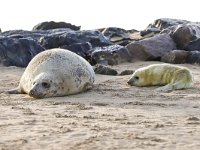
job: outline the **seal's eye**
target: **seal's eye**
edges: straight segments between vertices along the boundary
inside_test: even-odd
[[[45,88],[50,88],[50,84],[46,82],[42,82],[42,86]]]
[[[139,77],[137,76],[134,77],[135,80],[139,80]]]

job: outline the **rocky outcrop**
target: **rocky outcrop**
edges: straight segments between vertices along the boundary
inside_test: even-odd
[[[168,53],[163,56],[162,55],[161,61],[164,62],[168,63],[179,64],[186,63],[187,58],[189,54],[189,53],[188,51],[180,50],[174,50]]]
[[[31,38],[39,42],[40,40],[40,38],[47,36],[51,36],[56,35],[58,36],[68,32],[70,32],[73,30],[69,29],[65,28],[67,29],[60,29],[44,30],[33,31],[19,30],[14,30],[6,31],[1,33],[0,36],[12,38]]]
[[[143,36],[149,35],[147,36],[150,36],[148,37],[153,36],[161,32],[162,31],[157,28],[147,28],[144,30],[140,31],[140,35]]]
[[[167,28],[171,26],[176,26],[181,24],[188,23],[189,21],[177,19],[163,18],[159,18],[161,19],[156,19],[152,24],[148,24],[150,25],[146,28],[156,28],[160,30],[166,29]]]
[[[171,37],[167,34],[159,34],[153,37],[144,39],[139,41],[135,41],[131,43],[126,46],[131,54],[132,60],[136,61],[137,60],[147,61],[148,60],[160,60],[162,56],[171,51],[177,48],[174,42]]]
[[[94,47],[98,47],[105,46],[113,44],[103,36],[101,32],[93,30],[86,30],[84,31],[71,31],[59,34],[50,34],[41,38],[40,41],[41,45],[46,49],[57,48],[57,47],[61,47],[65,45],[69,46],[73,44],[80,43],[85,43],[89,42],[94,49]]]
[[[129,62],[131,61],[131,57],[129,52],[128,49],[122,46],[118,45],[110,45],[112,46],[98,47],[97,47],[91,50],[91,64],[97,64],[112,65],[116,65],[125,62]]]
[[[109,41],[109,40],[105,38],[101,32],[93,30],[81,31],[74,31],[70,29],[54,29],[50,30],[45,30],[31,31],[17,30],[7,31],[0,34],[0,36],[4,37],[15,38],[31,38],[35,40],[42,45],[45,49],[56,48],[64,46],[69,46],[73,44],[80,43],[84,43],[88,42],[94,47],[101,46],[105,46],[113,44]]]
[[[161,60],[163,62],[177,64],[182,64],[186,63],[191,64],[200,64],[200,52],[198,51],[189,51],[179,50],[176,50],[172,51],[163,56]]]
[[[173,63],[198,62],[199,58],[200,44],[200,23],[194,23],[184,20],[162,18],[156,20],[143,31],[131,30],[124,30],[124,29],[115,27],[103,28],[96,30],[86,30],[80,31],[80,27],[62,22],[44,22],[39,24],[34,27],[33,31],[16,30],[0,33],[0,63],[7,65],[12,65],[25,67],[34,56],[41,51],[53,48],[62,48],[67,49],[81,56],[87,60],[93,65],[97,64],[112,65],[116,65],[124,62],[128,62],[140,60],[140,61],[159,60],[166,62]],[[189,52],[176,50],[176,49],[186,50]]]
[[[79,26],[72,25],[71,23],[59,22],[49,21],[51,22],[43,22],[38,24],[34,26],[32,30],[34,31],[39,30],[46,30],[53,29],[62,28],[66,28],[71,29],[75,31],[80,30],[81,27]]]
[[[111,27],[108,28],[105,28],[102,32],[103,35],[105,36],[113,43],[124,46],[130,43],[131,40],[129,34],[127,33],[129,32],[121,28]]]
[[[91,60],[91,59],[90,55],[91,57],[90,50],[92,49],[92,45],[88,42],[84,43],[76,43],[69,45],[64,45],[59,48],[67,49],[75,53],[89,61]]]
[[[171,35],[177,45],[177,48],[180,49],[184,49],[190,42],[195,40],[199,38],[200,38],[200,24],[196,23],[190,23],[186,24],[178,25],[173,32],[173,34]]]
[[[198,51],[190,51],[186,61],[186,63],[193,64],[200,64],[200,52]]]
[[[192,41],[190,41],[186,46],[185,45],[183,49],[189,51],[200,51],[200,38],[197,39]]]
[[[4,32],[0,34],[1,37],[7,39],[11,39],[14,41],[23,41],[20,39],[27,39],[27,41],[34,41],[35,44],[39,45],[45,49],[58,48],[58,47],[68,49],[78,54],[83,57],[87,60],[91,60],[89,50],[90,50],[96,47],[101,47],[106,46],[114,44],[107,39],[106,39],[101,32],[97,31],[90,30],[86,31],[73,31],[70,29],[53,29],[51,30],[44,30],[32,31],[16,30]],[[22,56],[22,59],[26,58],[23,63],[19,62],[19,64],[15,63],[11,64],[12,61],[6,64],[21,66],[26,66],[28,61],[30,61],[32,57],[29,56],[29,53],[25,53],[22,55],[27,55],[27,57]],[[9,49],[9,44],[7,44],[6,46],[5,44],[5,49]],[[29,42],[29,47],[36,47]],[[16,52],[9,50],[8,51],[13,53],[13,55],[15,55],[14,53]],[[20,59],[16,59],[17,62]]]
[[[39,53],[45,49],[35,41],[31,39],[22,38],[18,39],[5,37],[4,38],[0,38],[0,63],[4,65],[5,66],[13,66],[26,67],[32,58]]]

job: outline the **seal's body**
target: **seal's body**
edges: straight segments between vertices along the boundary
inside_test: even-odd
[[[33,97],[38,98],[58,96],[62,96],[79,93],[87,90],[91,88],[93,84],[95,76],[94,71],[92,67],[85,59],[74,53],[67,50],[56,48],[58,49],[53,49],[44,51],[35,56],[30,62],[27,67],[20,80],[19,86],[18,86],[17,90],[12,90],[8,93],[26,93]]]
[[[177,89],[181,89],[190,88],[193,84],[193,77],[191,72],[187,68],[175,65],[169,64],[154,64],[146,67],[140,68],[135,71],[127,83],[130,85],[139,86],[147,86],[162,85],[166,85],[157,89],[159,91],[169,91]]]

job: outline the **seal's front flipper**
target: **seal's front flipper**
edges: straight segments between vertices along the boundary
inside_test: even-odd
[[[9,94],[22,94],[22,93],[19,87],[12,89],[4,92],[4,93]]]
[[[174,84],[170,84],[163,86],[156,89],[155,88],[155,92],[161,92],[168,93],[173,91],[174,89]]]

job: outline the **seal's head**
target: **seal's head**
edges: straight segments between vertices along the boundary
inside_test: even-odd
[[[38,75],[34,80],[32,84],[32,86],[29,92],[29,95],[32,97],[37,98],[41,98],[54,96],[58,95],[58,91],[60,91],[57,89],[64,89],[64,88],[63,84],[65,83],[60,83],[61,80],[57,78],[55,78],[55,75],[53,75],[46,73],[42,73]]]
[[[145,86],[147,83],[145,79],[145,71],[140,69],[139,69],[135,71],[127,83],[132,86]]]

